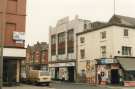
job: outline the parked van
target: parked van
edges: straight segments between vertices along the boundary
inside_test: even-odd
[[[37,85],[40,84],[46,84],[48,87],[51,82],[51,76],[49,71],[37,70],[31,70],[29,73],[29,74],[26,80]]]

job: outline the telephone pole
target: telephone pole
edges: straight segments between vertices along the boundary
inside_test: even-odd
[[[7,0],[1,0],[1,4],[2,2],[1,6],[2,4],[1,11],[2,9],[1,13],[2,11],[1,15],[2,17],[1,16],[2,19],[0,21],[0,89],[2,89],[3,83],[3,55],[4,41],[5,28],[6,18],[6,12]]]
[[[116,12],[115,11],[116,7],[115,3],[117,2],[114,0],[114,8],[113,6],[114,10],[114,16]]]

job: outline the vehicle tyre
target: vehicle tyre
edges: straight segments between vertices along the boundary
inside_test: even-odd
[[[50,84],[51,83],[46,83],[46,86],[49,86]]]

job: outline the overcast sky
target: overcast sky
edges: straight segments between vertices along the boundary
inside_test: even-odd
[[[75,15],[79,15],[79,18],[91,20],[92,22],[95,21],[107,21],[110,19],[114,12],[113,7],[114,9],[114,3],[113,5],[114,0],[27,0],[27,12],[26,31],[26,44],[30,44],[31,45],[37,42],[37,41],[42,42],[48,42],[49,36],[48,37],[49,30],[49,26],[55,26],[57,21],[58,20],[64,17],[68,16],[72,19],[73,19]],[[135,17],[135,0],[116,0],[116,14],[133,17]]]

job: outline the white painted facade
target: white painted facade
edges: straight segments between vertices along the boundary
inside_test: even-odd
[[[77,65],[78,65],[77,67],[77,71],[80,75],[81,71],[82,70],[86,70],[87,73],[86,66],[86,64],[88,60],[91,60],[90,63],[92,65],[96,64],[95,63],[94,59],[98,59],[102,58],[101,52],[101,48],[99,47],[104,46],[106,46],[106,58],[114,58],[116,56],[128,56],[126,55],[122,55],[122,46],[132,47],[131,48],[131,53],[130,57],[135,57],[135,29],[126,27],[111,25],[113,26],[103,27],[105,28],[98,29],[94,31],[88,32],[78,35],[77,36],[77,62],[78,60]],[[80,51],[81,49],[85,49],[85,55],[84,59],[81,59]],[[101,39],[101,34],[99,33],[106,31],[106,39]],[[126,38],[124,35],[124,29],[128,29],[128,35]],[[80,38],[83,37],[84,37],[85,40],[84,43],[80,43]]]
[[[91,27],[89,25],[90,21],[86,20],[79,19],[77,15],[75,18],[76,19],[70,20],[69,21],[69,17],[64,18],[58,21],[55,27],[50,27],[49,32],[50,30],[49,35],[49,62],[57,61],[56,62],[58,61],[56,60],[63,60],[68,62],[63,63],[59,63],[49,64],[49,66],[51,69],[52,70],[56,70],[54,69],[56,66],[57,64],[57,67],[62,67],[67,69],[64,69],[66,74],[64,75],[66,75],[66,79],[68,79],[67,68],[68,67],[70,67],[71,65],[68,65],[70,60],[72,60],[76,61],[76,33],[83,32],[81,31],[87,30],[85,29],[84,28],[84,24],[87,24],[87,29],[89,28]],[[68,30],[70,30],[73,29],[74,35],[74,52],[72,53],[68,53],[67,50],[67,34]],[[58,34],[62,32],[65,32],[65,54],[59,55],[58,52]],[[52,35],[56,35],[56,55],[53,55],[52,57],[51,52],[51,37]],[[75,62],[72,62],[72,65],[74,67],[75,67]],[[53,75],[54,75],[54,71],[52,71],[52,75]],[[53,76],[51,76],[53,77],[55,76]]]

